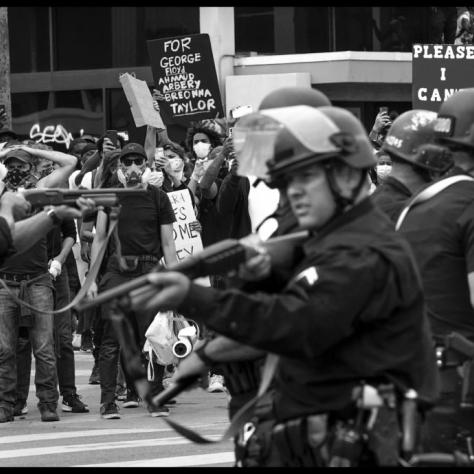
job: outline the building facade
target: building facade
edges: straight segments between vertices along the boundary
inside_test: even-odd
[[[135,140],[144,137],[144,127],[136,130],[128,104],[118,79],[121,73],[128,72],[154,86],[145,40],[198,33],[209,33],[224,103],[245,105],[246,99],[239,84],[239,77],[256,76],[263,79],[278,75],[306,73],[312,86],[324,91],[334,104],[349,108],[370,127],[380,105],[401,113],[411,107],[411,45],[415,42],[430,42],[430,7],[124,7],[8,7],[13,129],[23,136],[57,135],[58,139],[83,133],[101,134],[105,129],[129,130]]]

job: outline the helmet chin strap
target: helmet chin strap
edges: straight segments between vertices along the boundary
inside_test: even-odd
[[[336,205],[336,210],[332,217],[328,220],[331,221],[336,217],[344,213],[347,207],[353,205],[362,187],[365,183],[367,178],[365,173],[361,173],[359,181],[356,187],[353,189],[350,197],[343,196],[341,190],[336,181],[334,174],[334,168],[333,164],[325,164],[325,170],[327,179],[330,190],[334,198]]]

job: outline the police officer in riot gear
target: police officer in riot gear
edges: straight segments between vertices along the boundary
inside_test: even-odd
[[[455,449],[467,453],[473,453],[474,417],[474,373],[472,356],[449,343],[449,335],[453,333],[460,335],[474,343],[474,181],[471,177],[474,173],[474,87],[457,92],[441,105],[434,127],[438,142],[450,149],[455,165],[447,177],[427,187],[414,197],[412,204],[402,215],[398,224],[400,230],[410,243],[416,257],[422,278],[428,315],[436,343],[441,380],[441,395],[439,403],[429,415],[426,424],[425,450],[452,453]]]
[[[433,127],[437,116],[435,112],[417,109],[405,112],[394,121],[387,135],[382,148],[390,157],[392,161],[392,169],[390,174],[374,192],[370,198],[395,224],[401,211],[412,195],[423,188],[429,183],[446,173],[453,165],[453,161],[451,155],[446,148],[434,144],[435,132]]]
[[[316,108],[297,106],[266,110],[243,117],[237,126],[246,138],[235,148],[241,158],[259,156],[268,161],[269,177],[273,184],[286,192],[299,226],[312,232],[304,247],[303,255],[295,261],[291,281],[278,281],[272,272],[266,279],[266,292],[248,293],[233,289],[223,291],[199,286],[180,273],[170,272],[149,275],[149,280],[160,291],[144,305],[154,309],[178,308],[181,313],[201,321],[219,333],[246,344],[280,356],[270,391],[257,404],[251,437],[247,438],[244,465],[277,466],[388,465],[397,464],[399,435],[397,406],[409,390],[417,391],[422,387],[426,373],[435,363],[423,307],[421,284],[408,244],[368,199],[368,169],[376,164],[367,136],[361,124],[350,112],[334,107]],[[376,412],[364,395],[370,392],[376,395]]]
[[[173,377],[174,381],[178,382],[190,376],[205,373],[205,366],[216,367],[222,371],[230,397],[229,404],[229,418],[232,419],[239,409],[256,396],[261,378],[260,376],[265,352],[228,338],[222,335],[218,335],[213,339],[203,341],[204,345],[197,344],[193,353],[181,361]],[[331,105],[329,100],[320,90],[304,87],[284,87],[274,90],[265,96],[260,105],[259,110],[298,105],[307,105],[313,107]],[[237,286],[241,286],[244,291],[257,291],[259,287],[258,281],[270,263],[268,256],[261,255],[240,269],[239,276],[233,282]],[[280,193],[280,200],[277,210],[259,225],[264,229],[266,224],[273,225],[270,221],[276,221],[277,225],[272,237],[296,231],[298,226],[297,221],[291,210],[286,196]],[[235,452],[237,465],[241,460],[242,450],[238,439],[235,439]],[[286,262],[288,258],[282,257],[281,261]],[[280,264],[280,271],[285,271]],[[287,251],[293,253],[293,249]]]

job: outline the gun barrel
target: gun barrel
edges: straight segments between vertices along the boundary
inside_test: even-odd
[[[204,250],[195,255],[188,257],[184,260],[171,265],[166,269],[169,271],[178,271],[192,279],[213,274],[225,273],[234,269],[247,258],[246,245],[235,239],[227,239],[205,248]],[[112,299],[118,298],[148,284],[148,278],[146,274],[135,279],[111,289],[98,294],[96,298],[82,302],[77,306],[77,310],[82,311],[103,304]],[[302,231],[270,239],[262,245],[269,246],[278,245],[284,243],[296,243],[306,239],[309,235],[307,231]]]
[[[147,190],[142,188],[134,188],[130,189],[126,188],[83,189],[73,190],[58,188],[51,188],[49,189],[32,189],[23,191],[24,198],[29,201],[34,208],[50,205],[57,205],[66,204],[74,206],[77,199],[83,197],[97,200],[100,205],[114,205],[124,196],[137,196],[146,194]]]

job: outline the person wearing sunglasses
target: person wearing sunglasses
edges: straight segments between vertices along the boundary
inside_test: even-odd
[[[161,189],[148,183],[151,171],[147,164],[147,158],[144,148],[136,143],[129,143],[121,150],[116,174],[119,181],[125,188],[146,188],[148,193],[138,196],[124,196],[121,201],[121,209],[116,232],[109,243],[108,254],[105,271],[100,283],[101,292],[150,272],[163,257],[167,266],[176,261],[176,253],[173,235],[173,223],[176,219],[168,195]],[[109,318],[111,309],[109,304],[105,304],[100,308],[104,319],[104,327],[99,352],[99,365],[101,392],[101,416],[105,419],[121,418],[115,399],[117,365],[120,346]],[[106,237],[108,214],[99,210],[96,223],[96,232],[91,250],[91,267],[94,263],[99,249]],[[156,313],[150,312],[127,315],[134,320],[131,325],[137,329],[136,339],[142,348],[145,341],[145,332]],[[140,399],[126,373],[127,387],[127,396],[123,404],[124,409],[138,407]],[[163,390],[162,381],[165,367],[154,363],[155,379],[153,383],[153,396]],[[167,407],[150,410],[151,416],[166,416],[170,413]],[[97,293],[97,285],[93,284],[89,291],[89,297],[94,297]]]

